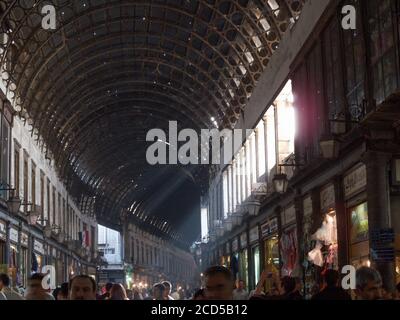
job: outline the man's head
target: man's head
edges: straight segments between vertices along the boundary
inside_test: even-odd
[[[324,279],[326,286],[332,288],[332,287],[336,287],[338,284],[339,279],[339,275],[338,271],[331,269],[329,270],[327,270],[324,275]]]
[[[288,276],[284,276],[286,277],[283,277],[281,283],[282,281],[282,286],[284,289],[285,294],[288,294],[292,292],[296,289],[296,280],[293,278]]]
[[[165,286],[161,283],[160,283],[153,285],[153,299],[156,300],[165,300],[164,293],[166,290]]]
[[[45,274],[40,273],[36,273],[32,275],[31,275],[28,281],[26,297],[29,300],[33,300],[37,299],[41,300],[47,292],[42,286],[42,282],[45,276]]]
[[[69,280],[69,291],[70,297],[69,295],[70,300],[96,300],[96,284],[95,280],[91,277],[86,275],[79,275]]]
[[[237,287],[239,290],[243,290],[245,287],[244,281],[243,280],[239,280],[238,283]]]
[[[368,267],[362,267],[356,271],[356,288],[355,292],[358,297],[362,300],[377,300],[382,298],[382,279],[378,271],[372,268]]]
[[[211,267],[204,272],[205,290],[205,295],[208,300],[232,300],[234,286],[234,282],[232,274],[230,270],[222,266],[215,266]]]
[[[105,289],[108,294],[110,292],[112,287],[113,287],[113,283],[109,282],[107,284],[106,282]]]
[[[172,284],[168,281],[163,281],[162,284],[163,284],[165,288],[164,293],[164,294],[165,299],[166,297],[167,299],[170,294],[172,289]]]
[[[0,276],[0,290],[1,290],[5,287],[9,287],[10,285],[10,278],[7,274],[3,273],[1,273]]]

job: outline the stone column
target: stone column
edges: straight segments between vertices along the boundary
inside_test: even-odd
[[[257,127],[255,130],[254,140],[255,138],[255,154],[254,154],[256,162],[255,160],[255,165],[256,163],[255,173],[256,179],[258,179],[260,170],[259,169],[259,149],[258,151],[259,134]]]
[[[345,204],[343,184],[343,178],[340,174],[334,178],[335,198],[335,207],[337,227],[338,251],[338,259],[339,273],[343,266],[348,264],[349,249],[348,222],[349,217],[346,211]]]
[[[363,159],[367,169],[367,189],[368,211],[368,218],[370,234],[370,250],[371,248],[371,231],[388,228],[392,227],[390,214],[389,193],[389,182],[388,170],[390,163],[390,155],[385,153],[373,151],[368,151]],[[373,265],[381,274],[383,283],[388,290],[395,290],[395,265],[394,261],[388,262],[379,262],[373,261],[371,256],[371,261]]]
[[[269,177],[269,166],[268,155],[269,157],[268,148],[268,127],[267,116],[264,116],[263,118],[264,130],[264,141],[265,149],[264,147],[265,155],[265,166],[266,170],[265,179],[268,183]]]

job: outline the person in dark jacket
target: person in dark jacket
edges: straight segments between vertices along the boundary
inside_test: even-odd
[[[324,280],[325,288],[321,291],[313,296],[311,300],[352,300],[350,295],[341,287],[339,285],[339,275],[338,271],[334,270],[327,270],[324,276]]]
[[[113,283],[109,282],[110,283],[106,283],[105,288],[105,293],[103,294],[99,297],[98,296],[98,300],[107,300],[109,299],[111,295],[110,293],[112,286],[113,288]]]
[[[292,277],[286,276],[281,280],[283,291],[284,289],[284,293],[281,297],[282,300],[303,300],[302,296],[297,288],[297,286],[296,279]]]

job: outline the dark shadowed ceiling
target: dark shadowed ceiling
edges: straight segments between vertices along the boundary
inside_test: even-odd
[[[233,127],[285,31],[296,21],[305,0],[242,0],[228,1],[206,0],[153,0],[139,1],[109,0],[55,1],[25,0],[0,0],[1,24],[1,60],[5,67],[3,81],[9,92],[16,100],[17,113],[25,120],[47,154],[55,159],[56,168],[85,213],[96,215],[100,222],[111,226],[120,224],[121,217],[127,217],[143,227],[185,244],[194,240],[200,234],[199,197],[208,185],[209,170],[208,166],[151,166],[146,162],[145,153],[149,144],[145,142],[146,133],[153,128],[168,128],[168,120],[176,120],[180,128],[204,129]],[[54,4],[57,15],[57,30],[44,30],[41,26],[42,16],[40,11],[44,4]]]

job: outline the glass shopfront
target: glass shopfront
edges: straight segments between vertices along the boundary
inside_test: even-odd
[[[248,256],[247,249],[245,249],[241,251],[239,255],[239,279],[237,280],[243,280],[245,284],[246,288],[248,285]]]
[[[243,280],[244,282],[246,287],[248,287],[249,283],[249,278],[248,261],[247,240],[247,233],[243,233],[240,237],[240,244],[241,250],[239,256],[239,280]]]
[[[34,250],[32,253],[32,265],[31,269],[32,273],[36,273],[41,272],[42,268],[44,264],[44,253],[45,253],[43,244],[42,242],[35,239],[34,242]]]
[[[252,289],[256,289],[255,288],[260,279],[260,272],[261,274],[260,267],[260,250],[259,246],[252,247],[252,251],[251,249],[252,255],[252,264],[253,268],[252,272],[253,276],[253,280],[251,284],[252,286],[251,290]]]
[[[17,273],[17,257],[18,253],[17,246],[16,244],[10,244],[9,260],[8,271],[8,275],[9,275],[11,279],[12,285],[18,284]]]
[[[349,262],[357,268],[361,266],[370,266],[370,258],[369,235],[368,212],[368,206],[366,200],[365,187],[366,189],[366,169],[365,165],[358,165],[349,172],[343,179],[344,190],[344,194],[346,202],[346,207],[348,223],[349,253]]]
[[[263,237],[264,255],[264,269],[269,273],[278,275],[279,273],[280,262],[279,255],[278,227],[278,221],[276,217],[271,219],[265,223],[261,225],[261,236]],[[266,282],[265,287],[265,292],[268,293],[273,291],[273,284],[272,277],[269,277]]]
[[[227,256],[225,255],[221,257],[221,265],[227,267],[225,268],[230,268],[230,260],[231,260],[230,256]]]
[[[222,265],[229,269],[231,268],[231,261],[230,250],[230,246],[229,242],[227,243],[226,243],[223,249],[224,253],[224,254],[221,259],[221,265]]]
[[[238,240],[236,237],[232,242],[232,253],[230,261],[230,267],[235,280],[238,279],[239,273],[239,256],[238,251],[239,249],[238,244]]]
[[[21,280],[20,278],[21,284],[24,287],[28,286],[27,285],[27,275],[28,257],[28,249],[24,247],[22,247],[21,250],[21,268],[20,272]]]
[[[349,214],[350,224],[349,236],[350,242],[350,263],[357,268],[361,266],[370,266],[369,253],[369,237],[368,216],[368,212],[367,203],[365,202],[353,207],[348,210]]]
[[[10,239],[10,249],[9,254],[8,269],[8,273],[11,279],[12,283],[12,285],[19,284],[19,279],[17,279],[17,274],[18,262],[17,257],[19,253],[17,247],[18,249],[18,237],[19,233],[17,229],[16,229],[12,227],[11,226],[9,235]]]
[[[249,235],[249,240],[251,248],[251,262],[250,264],[251,268],[251,273],[250,271],[251,278],[250,280],[248,289],[251,290],[255,289],[256,286],[260,278],[261,269],[260,260],[259,234],[259,228],[260,227],[256,226],[250,230]]]
[[[7,264],[5,256],[6,242],[6,227],[5,222],[1,221],[0,222],[0,272],[7,272],[7,270],[4,270],[4,265],[6,269],[7,268]]]

